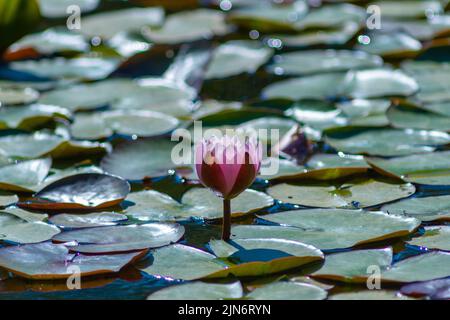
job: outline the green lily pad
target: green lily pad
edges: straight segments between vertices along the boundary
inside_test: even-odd
[[[53,237],[53,241],[62,242],[66,242],[65,244],[71,251],[85,253],[102,253],[123,252],[162,247],[176,242],[183,237],[184,231],[184,227],[178,224],[160,223],[151,223],[153,224],[137,225],[115,226],[110,226],[95,228],[86,228],[65,232]]]
[[[243,294],[243,290],[242,285],[238,282],[227,284],[220,284],[200,282],[199,281],[172,286],[157,291],[151,294],[146,300],[189,300],[193,299],[200,300],[211,300],[234,299],[242,298]]]
[[[74,268],[78,268],[81,272],[81,276],[86,276],[119,272],[123,267],[140,258],[144,252],[136,252],[123,254],[105,255],[77,255],[69,253],[68,249],[63,245],[53,244],[49,242],[44,243],[0,248],[0,266],[22,277],[30,279],[48,280],[53,279],[65,279],[73,276]]]
[[[175,44],[183,42],[190,42],[207,38],[211,38],[215,36],[223,36],[230,32],[230,27],[225,24],[225,14],[219,11],[207,9],[198,9],[196,10],[179,12],[169,15],[166,19],[163,25],[159,28],[149,28],[142,34],[148,39],[156,43],[165,44]]]
[[[0,207],[5,207],[9,205],[13,204],[19,201],[19,199],[17,195],[0,192]]]
[[[47,55],[63,52],[85,52],[89,50],[89,46],[87,42],[83,37],[83,36],[69,31],[65,28],[50,28],[41,32],[27,35],[9,47],[8,52],[12,53],[31,48],[42,54]]]
[[[365,160],[363,156],[357,156],[341,154],[314,154],[308,161],[306,165],[307,167],[317,169],[342,168],[369,168],[369,166]]]
[[[46,241],[61,232],[57,227],[40,221],[35,221],[29,222],[22,219],[3,210],[0,214],[0,240],[21,244],[36,243]]]
[[[450,220],[450,196],[439,196],[435,197],[415,198],[407,199],[382,206],[381,210],[390,214],[404,215],[416,218],[423,221]]]
[[[111,111],[77,115],[71,127],[71,136],[78,139],[87,139],[92,140],[104,138],[111,136],[114,132],[119,134],[143,137],[158,136],[169,132],[175,129],[181,123],[176,118],[159,112],[144,110],[139,110],[121,111]]]
[[[362,290],[364,291],[346,292],[340,293],[329,296],[328,300],[384,300],[411,300],[412,298],[407,297],[400,294],[393,290]]]
[[[43,159],[40,159],[25,161],[0,167],[0,189],[21,192],[31,192],[36,191],[38,187],[44,180],[46,178],[51,167],[52,162],[50,158]]]
[[[102,212],[98,213],[93,213],[80,215],[76,214],[60,214],[52,216],[49,220],[52,224],[56,225],[61,228],[68,228],[72,229],[79,228],[100,227],[107,226],[112,226],[127,220],[127,216],[118,213],[110,212]]]
[[[223,217],[223,205],[222,200],[215,195],[212,191],[202,188],[193,188],[186,192],[179,203],[168,195],[152,190],[141,191],[129,194],[125,201],[134,202],[133,206],[127,207],[125,213],[137,219],[147,221],[159,221],[186,220],[192,217],[199,217],[209,219],[218,219]],[[236,217],[245,214],[257,211],[273,204],[273,199],[264,193],[248,189],[231,201],[232,216]]]
[[[441,114],[434,113],[423,110],[413,106],[399,105],[389,109],[387,113],[388,118],[390,122],[394,127],[401,128],[413,128],[418,129],[429,130],[450,131],[450,116],[447,117]]]
[[[369,267],[374,265],[379,267],[380,269],[384,269],[391,265],[392,259],[392,248],[386,248],[384,249],[380,249],[358,250],[327,255],[324,265],[319,270],[314,272],[312,275],[314,277],[346,282],[365,282],[366,280],[371,274]]]
[[[83,141],[70,141],[62,137],[41,132],[36,132],[33,134],[25,134],[11,135],[0,137],[0,152],[4,152],[7,156],[28,159],[50,156],[54,159],[81,157],[88,155],[104,154],[109,148],[109,144]]]
[[[34,222],[45,221],[48,217],[48,215],[44,213],[35,213],[23,210],[19,208],[14,206],[10,206],[10,207],[3,209],[2,211],[15,216],[27,222]]]
[[[162,24],[164,17],[164,9],[157,7],[152,7],[148,8],[131,8],[94,14],[83,18],[82,25],[80,32],[84,35],[91,38],[97,36],[104,39],[109,39],[121,32],[129,31],[130,32],[134,31],[138,32],[144,27],[156,27]]]
[[[430,249],[439,250],[450,251],[450,226],[434,226],[432,227],[425,227],[425,233],[421,236],[413,239],[407,243],[411,245],[423,247]]]
[[[308,10],[307,4],[303,1],[296,1],[294,4],[251,6],[238,9],[232,11],[228,18],[231,23],[238,25],[247,29],[252,29],[259,30],[263,32],[280,31],[280,32],[287,31],[291,31],[295,30],[295,23],[300,19],[304,17]]]
[[[356,207],[361,208],[369,207],[399,199],[408,197],[415,192],[415,187],[411,184],[395,184],[368,178],[361,179],[357,178],[337,185],[333,185],[322,183],[306,183],[293,185],[291,184],[279,184],[268,188],[267,193],[280,201],[312,207],[320,207],[325,208],[329,207],[344,208],[352,208]]]
[[[413,57],[419,53],[422,49],[422,43],[406,33],[399,32],[397,33],[376,33],[370,35],[370,42],[367,44],[360,44],[355,47],[359,50],[362,50],[372,54],[382,56],[386,58],[409,57]]]
[[[329,130],[325,132],[325,141],[334,148],[339,151],[351,154],[364,154],[382,156],[399,156],[417,153],[425,153],[434,151],[436,146],[450,144],[450,137],[447,133],[436,131],[428,131],[408,129],[404,130],[397,129],[383,128],[378,129],[372,128],[350,128],[340,128]]]
[[[67,8],[72,5],[76,5],[80,9],[82,13],[86,13],[95,10],[99,4],[101,0],[38,0],[40,11],[42,15],[47,18],[63,18],[67,17],[68,13],[67,12]]]
[[[382,281],[399,283],[425,281],[443,278],[450,276],[450,270],[448,267],[450,264],[450,253],[438,252],[430,252],[409,258],[401,261],[395,264],[390,268],[382,273]]]
[[[205,79],[217,79],[224,78],[243,73],[254,73],[259,67],[267,62],[271,57],[273,53],[272,49],[264,47],[258,42],[254,41],[238,41],[230,41],[223,44],[214,51],[211,62],[209,64],[205,74]]]
[[[427,110],[436,114],[438,114],[442,115],[446,117],[450,117],[450,102],[439,102],[437,103],[433,103],[421,105],[421,109]]]
[[[124,143],[116,146],[112,152],[108,154],[102,159],[101,166],[106,172],[117,175],[128,180],[139,180],[151,177],[164,176],[168,174],[168,170],[173,170],[176,166],[172,161],[171,154],[172,150],[176,143],[166,139],[148,139]]]
[[[324,300],[327,296],[327,291],[317,286],[311,284],[290,282],[284,281],[279,281],[254,289],[253,291],[246,295],[246,298],[253,300]]]
[[[86,173],[66,177],[49,184],[35,194],[33,198],[20,204],[21,208],[27,208],[35,210],[75,210],[98,209],[110,207],[120,203],[127,195],[130,191],[130,186],[128,182],[118,177],[105,174],[95,173]]]
[[[280,40],[284,46],[291,47],[305,47],[318,45],[337,46],[341,46],[347,43],[357,34],[361,27],[359,23],[353,21],[349,21],[332,29],[325,29],[318,31],[320,32],[314,30],[292,35],[274,35],[273,37]],[[335,12],[333,16],[337,16]]]
[[[39,128],[56,119],[63,119],[67,120],[71,117],[71,113],[67,109],[51,105],[33,104],[31,105],[23,106],[5,107],[0,109],[0,129],[17,129],[31,131]]]
[[[402,236],[410,234],[419,226],[420,222],[416,219],[386,214],[381,212],[366,212],[358,210],[326,209],[308,209],[306,210],[297,210],[262,216],[259,218],[284,226],[240,225],[232,228],[232,234],[235,239],[248,238],[276,238],[300,241],[314,246],[322,250],[326,250],[347,248],[359,245]]]
[[[367,54],[363,52],[344,50],[312,50],[310,51],[301,51],[282,54],[275,57],[275,63],[269,66],[269,71],[276,74],[291,75],[299,75],[310,74],[320,72],[345,71],[352,69],[358,69],[376,67],[382,66],[383,62],[381,58],[377,56]]]
[[[440,1],[404,1],[400,3],[396,1],[377,1],[371,4],[377,5],[380,8],[382,15],[388,18],[400,18],[404,19],[419,18],[423,18],[433,14],[437,15],[443,11],[443,9]]]
[[[403,179],[403,180],[420,184],[435,185],[446,185],[450,184],[450,165],[448,160],[450,155],[450,151],[445,151],[441,152],[436,152],[427,154],[413,155],[389,159],[375,158],[366,158],[367,162],[376,170],[383,174]]]
[[[155,276],[159,276],[167,278],[189,280],[194,280],[203,278],[214,272],[224,269],[226,265],[218,260],[214,255],[195,248],[179,244],[175,244],[154,250],[151,253],[153,258],[149,265],[144,264],[145,261],[137,266],[141,270],[146,273]]]
[[[12,69],[23,72],[27,72],[40,77],[55,79],[70,79],[93,80],[103,79],[110,75],[119,65],[120,61],[117,59],[108,59],[93,57],[84,57],[68,59],[60,57],[51,59],[29,60],[12,62],[10,65]]]
[[[9,105],[28,104],[36,101],[39,97],[39,92],[29,87],[19,88],[7,88],[9,87],[1,88],[0,86],[0,102],[2,106]]]
[[[341,110],[349,117],[353,119],[357,118],[356,119],[374,115],[384,114],[388,109],[391,105],[391,101],[388,99],[355,99],[347,101],[341,102],[336,104],[336,107]]]

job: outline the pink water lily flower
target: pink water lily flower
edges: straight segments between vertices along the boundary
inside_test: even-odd
[[[222,238],[228,241],[230,234],[230,213],[231,215],[230,201],[241,193],[253,183],[260,169],[262,157],[262,149],[260,144],[256,140],[247,137],[245,140],[236,136],[225,136],[220,138],[216,137],[201,141],[197,144],[195,154],[196,172],[202,184],[213,191],[218,196],[224,199],[224,225]]]

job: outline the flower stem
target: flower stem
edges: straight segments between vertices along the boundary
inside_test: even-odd
[[[230,239],[231,229],[231,207],[230,200],[228,199],[224,199],[223,202],[223,216],[222,235],[222,240],[227,241]]]

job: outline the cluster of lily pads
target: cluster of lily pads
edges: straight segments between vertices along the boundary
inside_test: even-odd
[[[308,1],[212,0],[199,7],[190,1],[154,1],[38,0],[45,27],[12,43],[3,55],[0,87],[0,293],[9,298],[12,284],[28,279],[18,290],[45,291],[49,280],[54,281],[49,290],[68,290],[57,281],[71,277],[75,266],[81,272],[83,289],[129,278],[137,269],[144,282],[159,279],[158,285],[133,287],[143,297],[153,299],[371,299],[449,298],[450,274],[450,63],[433,60],[441,48],[448,48],[444,38],[450,31],[450,16],[445,13],[448,1],[373,1],[381,9],[382,29],[367,30],[367,1],[324,1],[319,7]],[[192,132],[194,121],[201,121],[204,128],[252,130],[277,128],[282,136],[299,124],[312,146],[306,162],[282,158],[276,175],[259,176],[254,185],[232,201],[232,241],[220,240],[221,201],[210,191],[201,187],[192,166],[174,165],[171,155],[176,142],[171,140],[171,132],[180,127]],[[65,26],[66,6],[75,3],[82,9],[81,30],[68,30]],[[382,290],[367,290],[373,266],[378,267]]]

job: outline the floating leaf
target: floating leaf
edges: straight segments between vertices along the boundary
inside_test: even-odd
[[[60,119],[66,119],[70,118],[71,114],[67,109],[56,106],[39,104],[33,104],[31,105],[23,106],[5,107],[0,109],[0,129],[18,129],[31,131],[32,130],[42,127],[53,120]]]
[[[20,246],[13,246],[0,248],[0,266],[22,277],[30,279],[50,280],[51,279],[64,279],[73,276],[73,271],[75,267],[81,271],[81,276],[86,276],[111,273],[119,272],[125,266],[141,257],[144,252],[138,252],[122,254],[106,255],[80,255],[70,254],[65,246],[45,242],[45,243]]]
[[[416,198],[411,198],[385,205],[381,209],[381,210],[390,214],[404,215],[416,218],[423,221],[450,220],[450,196],[438,196],[434,197]]]
[[[15,216],[25,221],[30,222],[35,222],[44,221],[48,218],[48,214],[38,213],[34,213],[20,209],[20,208],[14,206],[10,207],[7,208],[2,211]]]
[[[269,60],[273,53],[272,49],[263,47],[262,45],[257,42],[240,40],[227,42],[218,47],[214,53],[205,75],[205,79],[218,79],[240,74],[245,72],[250,73],[254,73],[258,68]]]
[[[289,184],[278,184],[267,189],[268,194],[275,198],[284,202],[313,207],[333,207],[352,208],[356,207],[361,208],[368,207],[410,196],[415,192],[415,187],[410,184],[395,184],[373,179],[364,178],[350,180],[335,186],[328,183],[306,183],[293,185]]]
[[[0,167],[0,189],[21,192],[31,192],[36,191],[37,187],[42,183],[47,176],[51,166],[52,162],[50,158],[44,158],[46,159],[41,159],[25,161]]]
[[[76,5],[79,11],[84,13],[92,11],[96,9],[100,2],[100,0],[38,0],[39,5],[41,13],[44,17],[49,18],[66,18],[68,14],[67,9],[72,5]]]
[[[57,234],[61,231],[55,226],[39,221],[35,221],[29,222],[22,219],[3,210],[0,214],[0,240],[22,244],[35,243],[42,242],[50,239]]]
[[[225,15],[219,11],[207,9],[197,9],[197,10],[178,12],[168,16],[163,25],[159,28],[150,28],[144,32],[144,36],[155,43],[168,44],[176,44],[182,42],[190,42],[207,38],[208,39],[217,36],[221,36],[229,33],[230,29],[225,23]]]
[[[389,32],[391,33],[376,33],[370,35],[370,43],[366,44],[361,44],[356,46],[357,49],[362,50],[375,55],[379,55],[388,58],[409,57],[413,57],[419,53],[422,48],[422,44],[417,40],[409,35],[401,32],[395,33]]]
[[[41,132],[36,132],[33,134],[25,134],[11,135],[0,137],[0,152],[3,152],[10,157],[30,159],[50,156],[54,159],[73,158],[82,157],[88,155],[96,155],[105,153],[110,145],[102,143],[82,141],[70,141],[62,137]]]
[[[382,13],[384,15],[388,18],[400,18],[404,19],[419,18],[423,18],[428,16],[432,14],[437,14],[442,13],[443,9],[440,1],[405,1],[401,3],[394,1],[376,1],[371,4],[378,6]]]
[[[77,115],[71,127],[71,132],[72,136],[78,139],[92,139],[90,140],[105,138],[111,136],[114,132],[119,134],[128,135],[134,135],[142,137],[147,137],[161,135],[169,132],[176,128],[179,124],[179,120],[171,116],[158,112],[143,110],[133,110],[127,111],[110,111],[99,113],[85,114]]]
[[[411,245],[423,247],[430,249],[439,250],[450,251],[450,226],[434,226],[432,227],[425,227],[425,233],[421,236],[413,239],[407,243]]]
[[[139,31],[144,27],[148,26],[153,27],[159,26],[162,22],[164,18],[164,12],[162,8],[157,7],[149,8],[131,8],[94,14],[83,18],[82,24],[81,33],[88,37],[93,37],[97,36],[106,39],[112,38],[112,37],[120,32],[131,31]]]
[[[58,57],[52,59],[30,60],[12,62],[10,65],[13,70],[30,73],[39,77],[54,79],[67,79],[96,80],[105,78],[111,74],[118,66],[120,61],[117,59],[108,59],[93,57],[84,57],[68,59]]]
[[[366,282],[367,277],[372,275],[370,267],[373,266],[377,266],[381,269],[384,269],[391,265],[392,259],[392,249],[389,248],[381,249],[358,250],[332,254],[327,256],[324,265],[317,271],[312,274],[313,277],[321,278],[338,281],[349,282]]]
[[[410,300],[410,298],[404,296],[392,290],[362,290],[364,291],[346,292],[340,293],[329,296],[330,300],[386,300]]]
[[[282,54],[275,57],[275,63],[269,66],[269,71],[276,74],[289,75],[297,75],[310,74],[320,72],[345,71],[352,69],[360,69],[364,68],[377,67],[381,66],[383,62],[380,57],[361,52],[345,50],[313,50],[309,51],[299,51]]]
[[[101,212],[99,213],[93,213],[80,215],[76,214],[59,214],[51,217],[49,220],[52,224],[59,226],[57,227],[73,229],[80,228],[98,227],[107,226],[112,226],[127,220],[127,216],[118,213],[108,212]]]
[[[435,280],[417,283],[407,284],[401,288],[401,292],[409,296],[428,296],[432,299],[444,299],[448,300],[450,297],[449,286],[450,288],[450,279],[438,279],[440,280]]]
[[[29,208],[35,210],[75,210],[98,209],[110,207],[120,203],[127,195],[130,191],[130,186],[128,182],[118,177],[97,173],[85,173],[66,177],[49,184],[34,195],[33,199],[21,203],[20,206],[24,208]]]
[[[447,133],[436,131],[430,131],[414,130],[410,129],[404,130],[385,128],[376,129],[372,128],[353,128],[340,128],[329,130],[325,133],[325,141],[338,151],[353,154],[365,154],[383,156],[396,156],[407,155],[415,153],[424,153],[434,151],[436,146],[450,144],[450,137]]]
[[[450,155],[450,151],[443,151],[426,154],[398,157],[390,159],[374,158],[367,158],[368,163],[376,170],[383,174],[403,179],[403,180],[420,184],[435,185],[446,185],[450,184],[450,164],[448,160]]]
[[[152,177],[165,176],[169,170],[176,168],[172,161],[171,154],[176,143],[166,139],[148,139],[123,143],[115,147],[113,151],[107,155],[102,159],[101,166],[105,171],[119,176],[125,179],[132,180],[139,180]]]
[[[304,209],[267,215],[260,217],[265,220],[283,225],[283,226],[241,225],[232,228],[232,234],[236,239],[247,238],[276,238],[300,241],[314,246],[322,250],[329,250],[334,249],[347,248],[362,244],[403,236],[412,233],[419,226],[420,222],[416,219],[386,214],[381,212],[365,212],[360,210],[324,209]]]
[[[242,298],[243,294],[243,290],[242,285],[238,282],[227,284],[219,284],[200,282],[193,282],[172,286],[157,291],[151,294],[146,300],[189,300],[193,299],[200,300],[211,300],[234,299]]]
[[[174,279],[193,280],[203,278],[210,274],[223,269],[226,268],[226,265],[217,260],[215,256],[211,254],[195,248],[179,244],[175,244],[157,249],[151,252],[152,258],[151,264],[147,266],[138,265],[139,269],[148,274],[155,276],[160,276]]]
[[[137,225],[115,226],[109,226],[97,228],[87,228],[65,232],[53,237],[53,241],[64,242],[69,242],[65,244],[71,251],[85,253],[104,253],[132,251],[165,246],[176,242],[183,237],[184,231],[184,227],[176,224],[151,223],[153,224]],[[76,246],[71,242],[77,242]]]
[[[327,291],[317,286],[311,284],[290,282],[283,281],[279,281],[255,289],[245,297],[254,300],[324,300],[327,296]]]
[[[39,98],[39,93],[35,90],[31,88],[27,87],[23,88],[0,88],[0,102],[2,105],[10,105],[27,104],[31,103],[35,101]]]
[[[430,252],[409,258],[401,261],[395,264],[389,269],[381,273],[382,281],[393,282],[413,282],[433,280],[450,276],[450,270],[448,267],[450,264],[450,253],[438,252]]]
[[[0,207],[5,207],[9,205],[13,204],[19,201],[19,199],[16,195],[0,192]]]
[[[125,201],[134,203],[134,205],[127,207],[125,213],[137,219],[147,221],[158,221],[185,220],[194,217],[199,217],[209,219],[217,219],[222,218],[223,214],[222,207],[222,201],[209,190],[202,188],[193,188],[186,192],[183,196],[180,203],[165,194],[152,190],[141,191],[129,194]],[[264,193],[248,189],[231,201],[232,215],[236,217],[248,213],[260,210],[273,204],[273,199]]]
[[[401,128],[413,128],[427,130],[431,130],[450,131],[450,117],[447,117],[440,114],[430,112],[411,106],[400,105],[389,109],[387,115],[390,122],[394,127]]]

